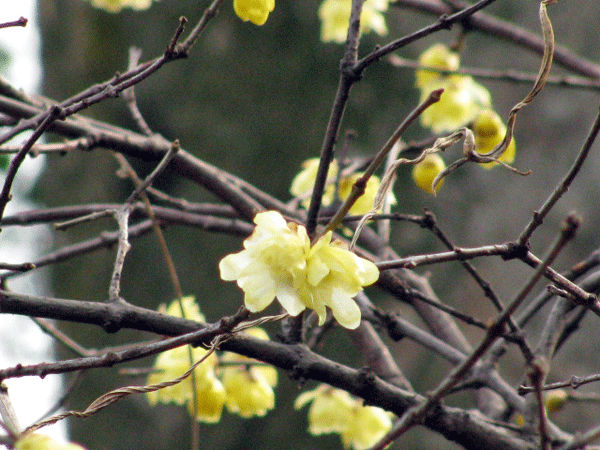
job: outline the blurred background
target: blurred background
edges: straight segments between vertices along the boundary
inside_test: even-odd
[[[187,152],[245,179],[284,201],[290,200],[289,187],[303,160],[319,153],[337,84],[342,45],[321,43],[317,0],[295,2],[280,0],[262,28],[239,20],[227,0],[187,59],[170,64],[135,88],[140,109],[152,129],[169,139],[178,139]],[[413,185],[407,167],[398,171],[396,212],[418,214],[426,207],[435,213],[440,226],[457,246],[477,246],[514,240],[571,165],[598,110],[598,92],[548,86],[518,117],[516,130],[517,168],[534,172],[525,178],[499,168],[490,171],[467,165],[449,177],[436,198],[428,195]],[[41,29],[43,94],[60,101],[127,68],[129,47],[140,47],[143,61],[162,54],[183,15],[194,23],[210,3],[206,1],[162,0],[146,11],[109,14],[82,0],[42,0],[38,6],[37,23]],[[164,406],[151,409],[143,396],[127,399],[89,419],[69,422],[70,437],[92,449],[169,449],[189,447],[189,417],[183,408]],[[394,68],[383,60],[366,70],[363,80],[354,87],[341,132],[356,131],[351,153],[362,156],[373,155],[418,101],[413,70]],[[306,431],[306,411],[294,411],[293,400],[301,391],[298,383],[281,372],[275,409],[264,418],[247,420],[226,413],[219,425],[201,425],[202,448],[235,450],[296,448],[341,449],[338,436],[312,437]],[[186,295],[195,295],[210,322],[237,310],[243,296],[233,283],[219,282],[217,263],[224,255],[240,248],[240,239],[172,227],[165,232]],[[45,206],[122,202],[132,190],[131,184],[114,175],[119,166],[108,150],[49,157],[34,190],[34,200]],[[561,221],[574,209],[584,218],[578,237],[561,256],[554,267],[563,271],[589,254],[600,243],[598,201],[600,160],[596,147],[580,176],[534,236],[532,251],[541,256],[555,237]],[[122,296],[133,304],[153,308],[175,297],[166,269],[160,263],[156,239],[149,235],[134,241],[123,274]],[[114,259],[114,249],[96,252],[55,266],[49,271],[51,293],[57,297],[102,301],[106,296]],[[558,43],[591,60],[600,61],[597,28],[600,6],[596,0],[580,0],[575,8],[567,1],[549,7]],[[466,37],[461,66],[538,72],[540,57],[517,46],[471,31]],[[484,321],[494,312],[482,293],[457,263],[419,269],[428,275],[440,299]],[[594,337],[600,331],[596,318],[587,317],[582,332],[561,350],[549,381],[600,372]],[[449,365],[406,340],[391,346],[408,378],[420,392],[433,388]],[[85,373],[65,405],[69,409],[82,409],[111,388],[144,382],[107,369]],[[487,258],[474,263],[502,300],[508,301],[531,272],[520,263]],[[390,33],[385,37],[368,34],[362,39],[360,55],[436,21],[435,17],[391,6],[386,16]],[[413,225],[399,223],[392,226],[394,247],[402,256],[444,249],[430,233]],[[539,34],[538,1],[499,0],[485,11]],[[90,326],[61,324],[78,341],[92,349],[149,338],[126,330],[110,336]],[[482,80],[492,94],[495,108],[503,117],[531,89],[528,85]],[[198,202],[216,199],[176,174],[166,173],[154,185],[175,196]],[[126,128],[136,128],[123,100],[115,99],[90,108],[86,114]],[[108,219],[54,235],[53,248],[90,238],[117,226]],[[456,448],[441,437],[419,427],[391,448]],[[345,334],[335,331],[322,344],[322,353],[360,368],[362,360],[349,352]],[[599,416],[596,405],[574,405],[553,418],[568,431],[587,425],[587,416]],[[459,29],[441,32],[401,49],[397,55],[413,60],[434,42],[454,43]],[[378,305],[402,312],[407,319],[414,319],[412,311],[375,289],[368,290]],[[522,358],[510,354],[501,371],[516,387],[523,367]],[[408,142],[431,136],[416,124],[403,137]],[[131,160],[142,177],[154,166]],[[463,326],[468,337],[478,339],[480,332]],[[444,157],[448,163],[459,157],[458,148]],[[569,74],[555,64],[552,75]],[[143,360],[135,367],[149,367],[153,360]],[[456,404],[465,404],[467,397],[456,396]],[[536,343],[535,332],[527,338]]]

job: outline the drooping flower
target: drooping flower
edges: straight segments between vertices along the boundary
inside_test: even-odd
[[[34,433],[27,433],[22,436],[15,442],[14,449],[17,450],[86,450],[83,446],[73,443],[61,443],[44,434]]]
[[[441,43],[435,44],[420,55],[419,60],[419,65],[445,70],[455,71],[459,68],[460,60],[459,54],[451,50],[445,45]],[[419,88],[425,88],[428,84],[436,79],[444,76],[439,72],[423,69],[416,71],[416,86]]]
[[[225,353],[221,359],[221,378],[227,394],[226,405],[229,412],[236,413],[245,418],[256,416],[263,416],[270,410],[274,408],[275,402],[275,395],[273,389],[277,383],[277,372],[274,367],[266,365],[258,365],[258,361],[233,353]],[[245,332],[257,338],[268,340],[268,335],[263,329],[254,327]]]
[[[136,10],[144,10],[149,8],[152,4],[152,0],[89,0],[94,7],[99,8],[111,13],[119,13],[122,9],[129,8]]]
[[[200,422],[209,423],[216,423],[220,421],[221,416],[224,404],[227,398],[227,394],[221,381],[216,376],[214,370],[210,371],[206,371],[201,377],[197,376],[195,380],[196,394],[191,396],[191,400],[187,402],[190,415],[194,413],[193,403],[195,399],[195,419]]]
[[[432,70],[420,69],[415,72],[416,86],[421,90],[421,101],[425,100],[433,90],[444,89],[440,100],[426,109],[420,117],[422,126],[432,129],[434,133],[452,132],[472,122],[481,111],[491,107],[491,96],[487,88],[474,81],[471,76],[455,74],[443,74]],[[460,56],[443,44],[437,43],[421,54],[419,61],[420,65],[446,70],[458,70],[460,63]]]
[[[196,419],[203,422],[212,423],[219,422],[226,397],[225,389],[216,376],[215,369],[218,362],[217,356],[213,353],[194,369],[193,374],[177,384],[155,391],[146,393],[148,401],[152,406],[158,403],[174,403],[180,405],[187,405],[191,412],[194,398],[196,399]],[[208,350],[198,347],[182,346],[159,354],[155,362],[154,370],[148,377],[147,384],[156,384],[175,379],[179,377],[189,369],[192,364],[190,356],[194,363],[206,356]],[[180,306],[179,300],[174,301],[167,307],[161,306],[160,310],[167,314],[201,322],[205,321],[193,296],[182,297]],[[181,309],[182,304],[184,311],[183,315]]]
[[[352,396],[345,391],[322,384],[315,389],[299,395],[294,403],[295,409],[299,409],[311,402],[308,417],[309,427],[308,431],[314,435],[337,433],[341,436],[345,448],[353,448],[357,450],[364,450],[371,447],[377,442],[391,429],[392,423],[390,415],[381,408],[363,405],[362,401]]]
[[[244,291],[246,307],[253,312],[261,311],[272,303],[275,297],[289,314],[295,316],[307,308],[315,310],[319,317],[319,323],[323,324],[327,316],[327,308],[331,309],[334,317],[344,327],[354,329],[360,324],[360,310],[352,298],[366,286],[378,280],[379,271],[373,263],[357,256],[336,242],[331,242],[332,233],[328,232],[312,246],[304,226],[288,223],[276,210],[256,214],[254,221],[257,226],[251,236],[244,241],[244,251],[226,256],[219,264],[221,279],[228,281],[237,281],[238,286]]]
[[[491,95],[487,89],[473,80],[471,76],[457,75],[452,75],[447,77],[439,77],[434,79],[421,89],[421,101],[425,100],[431,92],[440,88],[444,89],[441,99],[426,109],[420,117],[420,121],[423,127],[431,128],[434,133],[452,132],[474,120],[481,111],[491,107]]]
[[[319,158],[311,158],[306,160],[302,164],[303,169],[298,173],[292,182],[290,193],[295,196],[303,199],[301,203],[305,208],[308,208],[310,201],[309,197],[312,191],[316,177],[319,163]],[[373,175],[368,181],[363,195],[359,197],[350,210],[348,214],[355,215],[363,215],[370,211],[374,206],[374,201],[381,182],[379,176]],[[322,205],[327,206],[331,205],[335,199],[335,184],[339,169],[337,161],[333,160],[329,168],[326,187],[322,200]],[[340,178],[337,193],[341,201],[346,199],[350,194],[354,183],[364,174],[362,173],[354,173],[354,174]],[[392,205],[396,204],[396,199],[391,190],[386,198],[388,203]]]
[[[229,412],[236,413],[245,418],[256,416],[264,416],[270,410],[274,408],[275,400],[274,393],[272,387],[266,382],[264,378],[258,377],[250,370],[226,370],[223,375],[222,381],[226,389],[227,393],[226,405]]]
[[[504,139],[507,129],[499,115],[491,109],[487,109],[480,112],[475,119],[472,125],[472,129],[475,139],[476,151],[481,154],[485,154],[491,151]],[[502,155],[497,160],[509,164],[514,161],[516,153],[516,144],[513,136],[510,143]],[[480,164],[487,169],[494,167],[498,163],[492,162]]]
[[[267,20],[270,12],[274,10],[275,4],[275,0],[234,0],[233,4],[234,10],[238,17],[244,21],[249,21],[256,25],[260,26],[264,24]]]
[[[321,384],[316,389],[302,393],[296,399],[294,405],[295,409],[300,409],[311,402],[308,415],[309,429],[310,434],[317,435],[335,433],[341,433],[345,431],[351,419],[352,412],[357,403],[356,399],[352,397],[345,391]]]
[[[318,14],[321,21],[321,41],[328,42],[344,43],[347,37],[351,8],[352,0],[324,0],[319,8]],[[388,7],[388,0],[366,0],[363,5],[360,22],[361,28],[361,33],[366,33],[372,31],[376,32],[380,36],[386,35],[388,31],[385,21],[384,13]]]
[[[345,448],[352,448],[356,450],[365,450],[370,448],[383,438],[389,431],[392,426],[392,421],[390,415],[381,408],[357,404],[353,410],[347,427],[341,434]]]
[[[413,166],[412,173],[412,177],[416,184],[422,189],[431,194],[435,194],[433,187],[433,182],[437,175],[447,167],[439,154],[433,153],[434,154],[429,154],[420,162]],[[442,178],[436,187],[436,192],[442,185],[444,180]]]

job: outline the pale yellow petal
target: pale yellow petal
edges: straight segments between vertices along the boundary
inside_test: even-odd
[[[333,288],[330,301],[328,302],[328,306],[330,307],[335,318],[342,326],[348,329],[355,329],[359,326],[361,319],[361,313],[359,308],[355,301],[345,292]]]

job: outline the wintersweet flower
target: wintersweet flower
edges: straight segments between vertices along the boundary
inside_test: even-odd
[[[84,446],[72,443],[61,443],[44,434],[34,433],[27,433],[19,438],[14,445],[14,450],[85,450]]]
[[[413,167],[412,174],[412,178],[419,187],[430,194],[434,194],[442,185],[444,180],[443,179],[437,184],[435,192],[433,188],[433,182],[437,175],[447,167],[439,154],[435,153],[426,155],[424,159]]]
[[[200,377],[196,377],[196,392],[187,404],[190,415],[194,414],[193,402],[196,401],[195,414],[195,419],[200,422],[209,423],[216,423],[220,421],[223,407],[227,398],[227,394],[223,384],[216,376],[214,370],[208,370]]]
[[[245,418],[256,416],[263,416],[270,410],[274,408],[275,402],[275,397],[273,389],[277,384],[278,379],[277,372],[272,366],[260,365],[258,361],[233,353],[225,353],[221,359],[222,367],[221,371],[223,384],[227,394],[226,405],[229,412],[236,413]],[[268,334],[262,329],[255,327],[245,332],[259,339],[269,340]]]
[[[392,421],[389,413],[380,408],[371,406],[364,406],[359,403],[353,410],[346,428],[341,434],[342,439],[345,448],[352,448],[356,450],[365,450],[370,448],[383,438],[388,433],[392,426]]]
[[[307,209],[310,202],[310,198],[316,178],[319,164],[319,158],[309,158],[302,163],[302,170],[294,177],[290,188],[290,192],[293,196],[298,197],[303,199],[301,203]],[[335,183],[339,170],[337,161],[333,160],[330,165],[327,176],[327,181],[322,201],[322,206],[329,206],[335,199]]]
[[[334,433],[342,433],[347,429],[348,425],[351,420],[352,412],[357,404],[357,400],[352,397],[345,391],[322,384],[315,389],[300,394],[295,401],[294,405],[295,409],[300,409],[310,402],[308,417],[309,427],[308,431],[313,435],[318,435]]]
[[[214,423],[220,420],[222,409],[225,403],[226,393],[222,383],[217,379],[214,369],[217,363],[217,358],[215,354],[211,354],[208,358],[195,368],[193,380],[191,375],[179,383],[156,391],[146,393],[148,401],[152,406],[158,403],[174,403],[180,405],[188,405],[190,409],[194,398],[193,381],[195,381],[197,403],[196,408],[196,419],[203,422]],[[155,371],[148,376],[147,384],[155,384],[174,379],[182,375],[191,366],[188,346],[183,346],[161,353],[158,357],[154,366]],[[197,361],[206,355],[207,350],[200,348],[191,348],[193,361]]]
[[[321,21],[321,41],[328,42],[344,43],[347,37],[352,0],[324,0],[319,9],[318,14]],[[380,36],[386,35],[388,31],[383,13],[388,9],[388,0],[366,0],[363,5],[363,9],[361,15],[361,33],[366,33],[372,31],[376,32]]]
[[[274,408],[275,401],[273,389],[263,378],[255,376],[251,370],[226,370],[223,375],[222,381],[227,391],[226,405],[229,412],[236,413],[245,418],[256,416],[264,416],[270,410]]]
[[[455,71],[459,69],[460,59],[459,54],[451,50],[446,45],[439,43],[435,44],[420,55],[419,60],[419,65],[445,70]],[[419,88],[426,88],[429,83],[445,75],[438,72],[424,69],[421,70],[417,70],[415,74],[416,78],[416,86]]]
[[[295,316],[307,308],[315,310],[319,317],[319,324],[323,324],[327,316],[327,308],[331,309],[334,317],[343,327],[354,329],[360,324],[361,313],[353,298],[362,288],[375,282],[379,276],[379,271],[373,263],[357,256],[343,247],[341,243],[332,242],[332,233],[328,232],[312,246],[304,226],[287,222],[278,211],[267,211],[256,215],[254,221],[257,226],[251,236],[244,241],[244,251],[226,256],[219,264],[221,279],[228,281],[237,281],[238,286],[244,291],[246,308],[253,312],[261,311],[271,304],[275,298],[290,315]]]
[[[217,356],[213,353],[194,369],[193,376],[191,375],[179,383],[146,394],[149,403],[153,405],[159,403],[174,403],[180,405],[187,405],[192,410],[192,402],[196,397],[196,419],[203,422],[214,423],[219,422],[226,397],[225,389],[216,376],[215,369],[218,362]],[[156,384],[178,378],[189,369],[192,363],[190,355],[194,363],[206,356],[208,350],[198,347],[182,346],[162,353],[158,356],[154,365],[154,372],[148,376],[147,384]],[[181,299],[184,312],[183,315],[179,301],[174,301],[167,307],[161,306],[160,311],[170,315],[180,317],[184,316],[188,319],[202,322],[206,321],[192,295]],[[193,382],[195,382],[195,396]]]
[[[309,427],[308,431],[314,435],[336,433],[340,434],[345,448],[353,448],[357,450],[364,450],[370,448],[377,442],[391,429],[392,423],[390,414],[380,408],[362,405],[362,401],[352,396],[345,391],[322,384],[315,389],[304,393],[298,396],[294,404],[295,409],[299,409],[311,402],[308,417]]]
[[[144,10],[149,8],[152,4],[152,0],[90,0],[92,5],[97,8],[99,8],[111,13],[116,13],[120,12],[123,8],[130,8],[134,10]]]
[[[487,109],[480,112],[475,119],[471,127],[475,137],[476,151],[481,154],[486,154],[493,150],[504,139],[507,129],[499,115],[491,109]],[[516,153],[516,145],[514,137],[504,152],[497,160],[509,164],[514,161]],[[491,163],[484,163],[480,165],[488,169],[493,167],[498,164],[493,162]]]
[[[441,99],[426,109],[420,117],[421,125],[430,129],[435,133],[451,132],[473,121],[482,110],[490,108],[491,104],[491,95],[487,89],[473,80],[471,76],[455,75],[436,78],[421,89],[421,101],[425,100],[431,92],[440,88],[444,89]]]
[[[233,6],[234,10],[238,17],[245,21],[249,21],[256,25],[261,26],[266,22],[270,12],[274,10],[275,4],[275,0],[234,0]]]
[[[319,158],[311,158],[306,160],[302,164],[303,170],[298,173],[292,182],[290,193],[297,197],[303,198],[302,205],[306,208],[308,208],[310,201],[309,197],[312,192],[317,173],[319,162]],[[372,175],[367,183],[364,194],[356,201],[348,213],[354,215],[363,215],[370,211],[374,206],[374,201],[381,182],[378,176]],[[339,169],[337,161],[333,160],[328,171],[327,183],[322,200],[322,205],[327,206],[331,205],[335,199],[335,184]],[[350,194],[354,183],[364,174],[362,173],[357,173],[340,178],[337,194],[342,201],[346,199]],[[397,202],[394,194],[390,191],[387,197],[388,204],[394,205]]]
[[[204,316],[200,311],[199,307],[195,300],[195,296],[185,296],[178,300],[172,301],[168,307],[162,303],[159,307],[159,312],[176,317],[183,317],[190,320],[194,320],[198,322],[205,322],[206,320]],[[181,311],[183,306],[183,312]]]

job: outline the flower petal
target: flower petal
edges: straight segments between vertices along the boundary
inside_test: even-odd
[[[331,299],[328,304],[331,309],[334,316],[339,323],[344,327],[350,329],[355,329],[359,326],[361,319],[361,313],[357,304],[348,293],[334,288],[332,291]]]

